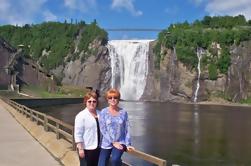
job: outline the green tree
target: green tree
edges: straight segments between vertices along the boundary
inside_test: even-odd
[[[204,63],[215,63],[217,70],[221,73],[226,73],[230,64],[230,57],[229,48],[234,44],[239,45],[241,42],[251,40],[251,25],[246,21],[244,16],[240,15],[235,17],[229,16],[216,16],[212,17],[208,16],[205,16],[202,21],[197,20],[193,23],[189,24],[187,22],[175,24],[171,24],[167,29],[159,33],[157,43],[154,49],[155,56],[155,67],[159,67],[160,62],[165,55],[165,53],[161,53],[161,48],[164,47],[172,49],[175,45],[178,59],[185,64],[188,68],[193,68],[197,66],[196,48],[200,47],[210,51],[209,52],[213,53],[213,57],[207,59],[202,63],[206,66],[209,66]],[[220,44],[220,47],[223,48],[222,53],[218,56],[218,51],[212,48],[212,43]],[[216,57],[221,56],[218,58]]]
[[[217,67],[214,63],[210,63],[212,64],[209,64],[208,69],[209,75],[209,79],[212,80],[216,80],[217,78],[218,73],[217,72]]]
[[[40,24],[31,25],[26,23],[23,27],[8,25],[0,26],[0,35],[11,44],[16,47],[21,44],[25,46],[23,48],[26,55],[31,55],[32,58],[36,60],[42,65],[44,65],[47,69],[51,69],[56,67],[64,63],[64,59],[68,54],[73,52],[74,41],[81,29],[88,29],[87,36],[87,42],[83,38],[83,42],[91,43],[95,39],[100,40],[104,43],[107,42],[107,34],[105,31],[98,27],[97,22],[87,26],[83,20],[78,24],[70,24],[65,21],[64,23],[56,22],[44,22]],[[86,44],[83,49],[87,52],[89,51],[88,44]],[[41,55],[44,50],[49,54],[47,55]]]
[[[221,54],[220,58],[218,59],[217,66],[221,73],[222,73],[226,74],[228,70],[228,66],[229,67],[231,63],[230,54],[227,48],[223,48]]]

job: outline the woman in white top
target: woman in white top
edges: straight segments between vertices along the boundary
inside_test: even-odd
[[[96,166],[98,165],[98,161],[100,150],[99,144],[100,140],[100,136],[99,125],[97,117],[98,111],[96,110],[97,102],[97,94],[94,92],[88,92],[84,97],[84,102],[86,106],[86,108],[77,114],[75,118],[74,133],[75,142],[76,144],[80,162],[80,166],[85,166],[83,165],[92,166]]]

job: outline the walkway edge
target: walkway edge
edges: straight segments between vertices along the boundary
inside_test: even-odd
[[[75,166],[79,165],[79,160],[76,151],[74,151],[73,152],[71,143],[67,142],[66,140],[60,139],[56,139],[56,137],[55,133],[51,132],[46,132],[41,125],[37,125],[34,121],[33,123],[29,118],[27,118],[12,107],[6,103],[1,99],[0,98],[0,103],[17,121],[20,124],[36,139],[39,143],[59,161],[64,165],[67,166]]]

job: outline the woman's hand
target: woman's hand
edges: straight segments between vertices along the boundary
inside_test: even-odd
[[[118,142],[113,142],[113,146],[118,149],[121,150],[123,150],[123,146]]]
[[[132,146],[127,146],[127,151],[129,151],[129,152],[134,150],[136,149]]]
[[[85,156],[84,149],[78,149],[79,156],[80,158],[84,158]]]
[[[84,158],[85,156],[83,144],[84,143],[81,142],[77,143],[76,147],[77,145],[77,150],[80,158]]]

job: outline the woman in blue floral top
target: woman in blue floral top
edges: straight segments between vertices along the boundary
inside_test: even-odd
[[[118,107],[118,105],[120,98],[120,94],[118,90],[114,89],[110,89],[106,94],[106,98],[108,102],[109,106],[103,109],[100,114],[99,117],[100,130],[102,135],[101,148],[101,150],[99,158],[98,166],[107,166],[110,158],[110,154],[111,156],[112,154],[111,161],[112,166],[121,166],[122,164],[121,155],[122,157],[123,152],[127,150],[130,151],[134,149],[131,145],[131,140],[129,132],[128,116],[127,112],[123,109]]]

